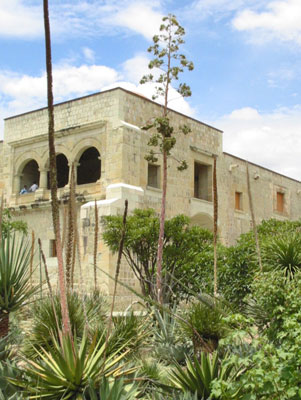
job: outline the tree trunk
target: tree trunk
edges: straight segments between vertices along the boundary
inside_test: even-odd
[[[64,273],[62,247],[60,235],[59,204],[57,196],[57,178],[56,157],[54,139],[54,117],[53,102],[52,79],[51,43],[48,3],[48,0],[43,0],[44,12],[45,44],[46,50],[47,89],[48,107],[48,135],[49,153],[50,175],[51,201],[53,225],[55,234],[56,245],[58,265],[59,284],[62,313],[63,333],[71,336],[70,322],[68,310]]]
[[[214,212],[214,296],[217,296],[218,290],[218,282],[217,263],[217,234],[218,214],[218,201],[217,186],[216,165],[216,157],[214,157],[213,179],[213,192]]]
[[[98,224],[98,211],[96,199],[95,198],[95,203],[94,210],[95,218],[94,237],[94,252],[93,256],[94,272],[94,289],[96,292],[97,288],[97,257],[98,239],[98,229],[99,231]]]
[[[163,299],[162,276],[162,270],[163,252],[164,230],[165,221],[166,205],[167,178],[167,155],[164,150],[163,157],[163,180],[162,197],[160,217],[160,222],[159,239],[158,243],[157,262],[157,279],[156,283],[157,289],[157,299],[159,304],[163,304]]]
[[[251,215],[253,231],[255,240],[257,256],[260,269],[261,273],[262,271],[262,264],[260,247],[257,230],[257,226],[256,223],[252,197],[250,180],[249,171],[249,167],[248,162],[246,162],[247,182],[248,193],[249,203]]]
[[[8,335],[9,327],[9,313],[0,312],[0,338],[3,338],[7,336]]]

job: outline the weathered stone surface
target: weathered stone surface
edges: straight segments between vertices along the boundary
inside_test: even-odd
[[[99,219],[104,215],[122,213],[125,199],[129,200],[129,209],[151,207],[159,211],[161,199],[161,189],[147,186],[148,164],[144,157],[148,150],[147,142],[150,134],[140,129],[153,117],[161,114],[161,106],[141,96],[119,88],[55,105],[56,152],[66,157],[69,167],[74,163],[76,171],[82,155],[89,148],[96,148],[101,158],[101,177],[95,182],[77,185],[76,189],[79,233],[81,246],[81,264],[76,266],[76,284],[88,291],[93,287],[94,201],[97,200]],[[213,156],[217,156],[217,173],[219,208],[219,235],[225,243],[232,244],[240,233],[250,230],[250,213],[248,199],[245,161],[222,151],[222,131],[170,110],[169,116],[175,128],[184,123],[189,125],[192,131],[188,136],[178,133],[176,146],[169,161],[168,172],[167,217],[182,213],[192,217],[192,222],[212,229],[213,214],[211,176],[206,181],[207,198],[195,198],[195,163],[201,164],[212,175]],[[4,193],[5,205],[12,208],[14,217],[24,219],[35,233],[36,238],[41,238],[53,284],[56,284],[56,257],[51,257],[51,247],[54,236],[50,212],[50,194],[47,188],[48,153],[47,130],[47,108],[5,119],[4,141],[0,143],[0,193]],[[280,219],[297,219],[301,217],[301,183],[253,164],[249,166],[256,221],[273,217]],[[102,290],[112,292],[113,281],[100,270],[114,276],[116,258],[105,248],[100,235],[97,248],[98,280]],[[35,159],[39,172],[39,188],[35,193],[19,195],[27,164]],[[138,289],[137,282],[124,261],[120,277],[128,286]],[[68,194],[68,184],[60,189],[62,227]],[[126,288],[119,286],[119,304],[130,302],[133,297]],[[284,194],[284,207],[282,211],[277,211],[277,192]],[[188,169],[182,172],[177,171],[178,161],[182,159],[187,161]],[[241,193],[241,210],[235,209],[235,192]],[[37,253],[37,279],[39,276],[39,258]],[[158,166],[162,165],[159,158]]]

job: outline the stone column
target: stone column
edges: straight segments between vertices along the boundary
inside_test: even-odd
[[[39,189],[47,189],[47,179],[48,175],[47,177],[48,170],[44,169],[42,170],[40,170],[40,176]]]
[[[74,175],[75,185],[77,185],[77,167],[81,164],[78,162],[73,162],[74,166]],[[68,185],[69,187],[71,183],[71,175],[72,167],[72,163],[70,163],[68,164],[69,168],[69,172]]]
[[[22,175],[20,174],[16,174],[15,176],[14,174],[13,183],[13,194],[19,194],[19,193],[21,189],[21,179]]]
[[[101,156],[98,156],[98,160],[100,161],[100,176],[98,180],[97,179],[96,183],[100,183],[101,177],[102,179],[102,167]]]
[[[39,172],[40,172],[39,187],[36,191],[35,194],[35,200],[38,201],[36,200],[46,199],[47,197],[47,174],[48,170],[46,169],[40,169]]]

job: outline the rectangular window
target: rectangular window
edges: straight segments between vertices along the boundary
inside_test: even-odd
[[[240,192],[235,192],[235,209],[238,210],[242,210],[242,193]]]
[[[212,201],[212,168],[211,166],[202,164],[195,162],[194,165],[194,198],[203,199],[203,200]]]
[[[56,246],[56,241],[54,240],[50,240],[50,248],[49,257],[57,257]]]
[[[276,203],[276,211],[283,213],[284,211],[284,193],[280,192],[277,192]]]
[[[148,164],[148,174],[147,185],[151,187],[158,188],[160,188],[160,168],[158,165]]]

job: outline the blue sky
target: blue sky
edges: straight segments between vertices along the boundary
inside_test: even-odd
[[[182,50],[188,59],[194,61],[195,71],[183,74],[182,80],[191,86],[193,96],[186,100],[178,98],[170,102],[170,106],[224,131],[224,150],[299,180],[301,175],[300,159],[301,141],[301,56],[301,0],[198,0],[192,1],[150,0],[49,0],[51,21],[54,74],[55,102],[59,102],[117,86],[122,86],[151,97],[152,87],[139,85],[140,78],[147,70],[149,55],[146,51],[164,15],[174,13],[186,30],[185,43]],[[3,137],[3,118],[46,105],[46,88],[42,6],[42,0],[0,0],[0,138]]]

